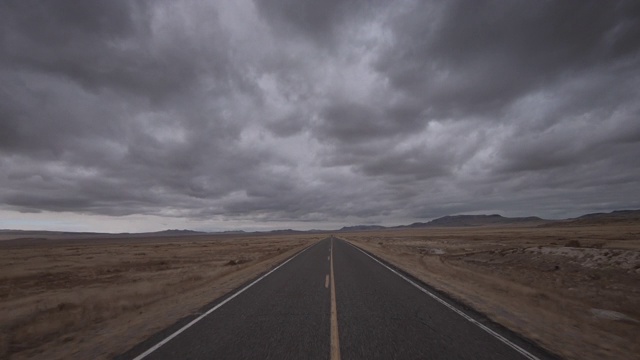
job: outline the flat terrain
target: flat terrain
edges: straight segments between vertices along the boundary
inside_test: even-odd
[[[298,251],[324,237],[319,235],[248,236],[209,235],[182,237],[105,238],[57,237],[53,240],[35,239],[0,241],[0,358],[23,359],[37,358],[56,359],[80,358],[87,359],[110,358],[124,351],[153,334],[269,269]]]
[[[541,227],[523,228],[513,227],[436,228],[375,231],[346,233],[341,236],[431,285],[484,313],[494,320],[569,359],[637,359],[640,350],[640,224],[600,224],[599,226]]]
[[[524,342],[516,336],[497,329],[505,337],[503,341],[459,314],[361,251],[338,238],[327,238],[296,256],[271,273],[217,305],[203,315],[179,329],[171,329],[125,354],[122,359],[164,360],[169,359],[341,359],[464,359],[475,360],[550,359],[545,352]]]
[[[209,304],[327,236],[322,234],[146,236],[137,237],[72,234],[57,234],[46,240],[47,234],[25,234],[19,241],[4,233],[0,248],[0,358],[21,359],[112,358],[187,316],[194,316]],[[571,359],[637,359],[640,347],[640,223],[603,223],[596,226],[576,225],[541,227],[486,227],[395,229],[375,231],[343,232],[338,235],[486,315],[493,320],[562,356]],[[367,343],[393,337],[400,332],[389,327],[404,316],[393,308],[418,309],[422,300],[410,303],[386,297],[398,285],[380,270],[372,270],[361,257],[353,255],[354,249],[340,241],[335,255],[336,287],[342,352],[354,357],[368,353]],[[316,266],[303,261],[298,286],[292,277],[274,293],[294,301],[323,307],[314,324],[325,337],[327,317],[325,263],[315,278]],[[254,311],[265,320],[277,308],[261,300]],[[375,307],[368,314],[390,316],[382,327],[368,322],[366,307]],[[310,314],[290,308],[300,319],[313,318]],[[324,339],[308,346],[327,347]],[[306,296],[306,286],[312,286],[314,296]],[[437,317],[427,316],[427,325]],[[393,341],[401,344],[403,337]],[[349,309],[341,313],[340,306]]]

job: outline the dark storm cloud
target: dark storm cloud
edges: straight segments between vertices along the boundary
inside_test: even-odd
[[[371,8],[376,6],[379,1],[346,0],[332,0],[320,2],[305,0],[301,1],[291,0],[267,0],[265,1],[255,1],[256,5],[263,16],[276,32],[284,37],[296,38],[301,37],[309,39],[319,44],[331,46],[330,42],[336,41],[335,37],[340,37],[340,27],[351,21],[356,21],[366,15],[371,15]]]
[[[387,75],[394,87],[429,102],[435,116],[463,116],[467,114],[487,113],[494,117],[506,106],[527,93],[582,74],[586,71],[598,71],[598,67],[621,66],[637,66],[637,54],[640,41],[640,4],[630,1],[598,2],[591,1],[543,2],[515,1],[478,1],[470,2],[423,2],[409,8],[395,19],[392,25],[395,42],[385,50],[375,64],[377,69]]]
[[[422,109],[404,104],[399,106],[395,105],[382,106],[378,103],[374,104],[362,104],[344,101],[338,99],[324,108],[321,115],[324,121],[319,127],[319,133],[328,138],[348,142],[372,139],[404,134],[419,130],[426,125],[426,121],[422,121],[420,114]]]
[[[3,41],[2,72],[4,101],[0,105],[2,142],[0,148],[12,160],[31,167],[31,173],[47,175],[46,180],[25,191],[8,192],[5,198],[6,205],[49,210],[86,210],[112,214],[136,213],[140,207],[162,207],[171,194],[179,193],[189,197],[205,190],[187,186],[190,180],[210,171],[205,163],[210,152],[239,161],[233,166],[211,162],[229,173],[238,173],[234,166],[251,166],[253,156],[228,150],[229,142],[238,136],[241,124],[235,124],[233,119],[221,119],[215,101],[223,102],[232,76],[242,77],[228,67],[230,63],[224,48],[225,37],[206,36],[213,46],[197,50],[201,39],[180,32],[167,34],[168,38],[156,38],[154,33],[164,33],[166,28],[153,28],[151,13],[163,16],[140,4],[133,6],[128,2],[101,2],[95,6],[85,6],[86,2],[50,3],[9,2],[3,4]],[[216,31],[216,9],[206,9],[207,28]],[[7,166],[8,179],[15,188],[21,186],[13,167]],[[231,186],[219,181],[207,192],[224,193]],[[205,74],[210,82],[204,90],[196,74]],[[241,80],[231,85],[239,87],[245,86]],[[84,179],[76,173],[89,174]],[[38,207],[38,195],[43,199]]]
[[[142,9],[137,9],[129,3],[120,1],[91,3],[80,1],[64,1],[59,3],[27,1],[11,1],[2,3],[3,34],[3,63],[10,67],[44,71],[50,74],[63,76],[88,86],[103,86],[105,81],[114,84],[127,81],[127,69],[132,63],[133,57],[127,57],[124,50],[117,47],[119,41],[125,41],[144,28]],[[133,82],[129,85],[137,86],[137,82]]]
[[[0,7],[0,210],[26,212],[68,212],[117,216],[138,214],[180,218],[254,221],[348,222],[398,222],[469,211],[489,211],[520,215],[564,216],[582,212],[640,206],[631,194],[640,176],[635,161],[640,148],[640,6],[632,1],[505,2],[501,1],[405,1],[399,2],[337,1],[324,2],[271,0],[203,2],[58,1],[54,2],[4,1]]]

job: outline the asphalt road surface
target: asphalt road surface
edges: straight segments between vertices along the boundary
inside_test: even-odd
[[[514,334],[489,321],[481,315],[463,307],[425,285],[388,266],[344,241],[336,238],[328,238],[301,252],[270,272],[213,303],[204,313],[184,320],[140,344],[118,358],[125,359],[552,359],[552,355]]]

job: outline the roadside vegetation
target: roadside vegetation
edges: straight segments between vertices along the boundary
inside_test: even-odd
[[[640,244],[640,224],[605,224],[595,226],[429,228],[345,233],[342,237],[386,260],[425,282],[486,314],[495,321],[537,342],[548,349],[569,359],[636,359],[640,351]]]
[[[24,246],[0,244],[0,358],[23,359],[37,358],[56,359],[81,358],[89,359],[110,358],[125,351],[154,333],[168,326],[265,271],[302,248],[323,237],[319,235],[262,236],[208,236],[126,239],[116,241],[89,239],[82,241],[31,242]]]

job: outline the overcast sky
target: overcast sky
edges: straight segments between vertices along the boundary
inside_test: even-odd
[[[593,212],[640,207],[640,1],[386,1],[302,0],[156,1],[42,1],[8,0],[0,2],[0,228],[122,232],[185,228],[203,230],[310,228],[326,229],[355,224],[403,224],[453,214],[498,213],[507,216],[535,215],[558,219]]]

